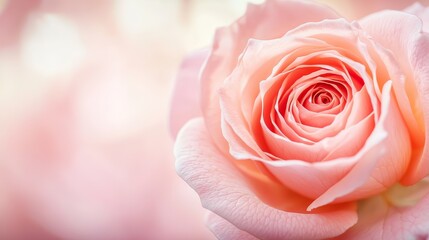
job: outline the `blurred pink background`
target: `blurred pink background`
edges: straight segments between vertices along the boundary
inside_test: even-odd
[[[170,0],[162,1],[140,0],[94,1],[38,0],[12,0],[0,2],[0,131],[0,148],[1,165],[0,237],[12,239],[213,239],[204,225],[204,213],[197,195],[175,174],[172,141],[167,124],[171,87],[182,57],[192,50],[208,46],[216,27],[227,24],[240,15],[245,9],[246,1],[237,1],[232,4],[228,1],[188,1]]]
[[[230,23],[244,12],[248,2],[259,3],[263,0],[161,0],[0,0],[0,133],[0,239],[214,239],[204,225],[204,213],[197,195],[174,173],[173,142],[167,126],[171,88],[182,58],[192,51],[209,46],[216,28]],[[323,0],[353,19],[363,15],[356,3],[352,8],[352,1],[335,1]],[[376,10],[383,8],[383,1],[367,1]],[[397,1],[397,8],[406,7],[405,2]]]

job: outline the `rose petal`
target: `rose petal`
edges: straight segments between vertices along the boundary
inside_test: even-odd
[[[238,239],[243,240],[257,240],[257,238],[246,232],[241,230],[229,222],[213,213],[209,213],[209,214],[206,220],[208,228],[213,232],[217,239],[222,240]]]
[[[275,65],[283,56],[282,54],[288,53],[299,47],[305,46],[310,43],[318,46],[325,42],[315,38],[314,35],[318,33],[317,29],[326,29],[330,34],[323,39],[327,41],[330,40],[334,46],[340,42],[344,48],[350,48],[350,43],[358,40],[356,36],[356,28],[348,23],[344,20],[327,20],[317,23],[308,23],[291,31],[283,38],[266,41],[250,40],[247,46],[245,53],[241,55],[238,65],[227,79],[218,93],[219,98],[222,111],[222,126],[230,125],[230,128],[223,127],[223,136],[228,141],[229,146],[225,144],[221,149],[226,149],[230,148],[230,151],[237,152],[237,146],[241,144],[246,144],[241,149],[251,149],[250,156],[255,155],[252,159],[261,158],[267,158],[261,149],[262,145],[260,140],[265,137],[263,129],[252,129],[243,110],[242,105],[250,105],[248,97],[244,98],[241,94],[244,83],[252,86],[252,89],[258,89],[260,84],[262,89],[267,87],[261,81],[267,78],[270,73],[267,69],[272,69]],[[367,84],[371,85],[372,82],[367,75],[366,67],[358,62],[343,56],[337,56],[333,54],[332,57],[340,59],[362,77]],[[311,133],[304,134],[297,131],[300,127],[289,124],[293,129],[288,128],[284,131],[288,124],[282,124],[281,119],[279,129],[285,136],[291,140],[298,142],[305,142],[303,138]],[[376,118],[378,114],[378,101],[373,88],[367,87],[368,93]],[[365,111],[357,111],[356,120],[363,119]],[[257,125],[257,119],[252,119],[252,124]],[[274,94],[272,91],[268,98],[272,99]],[[337,129],[341,127],[339,124],[333,124]],[[256,131],[258,136],[252,136],[252,132]],[[331,39],[343,39],[340,41],[334,41]],[[232,141],[238,137],[240,141]],[[344,120],[347,118],[339,118],[339,120]],[[264,117],[268,117],[264,111]],[[357,53],[358,49],[353,49]],[[326,156],[322,156],[319,160]],[[287,136],[285,132],[289,133]]]
[[[422,20],[423,24],[423,31],[428,32],[429,32],[429,7],[424,7],[421,3],[417,2],[403,10],[405,11],[404,12],[410,13],[417,16],[418,17]]]
[[[216,33],[211,55],[208,59],[207,64],[202,74],[202,96],[203,112],[210,134],[215,141],[217,145],[222,146],[221,149],[227,149],[227,144],[223,138],[221,130],[218,90],[226,78],[232,71],[236,65],[238,57],[243,51],[249,39],[253,38],[258,39],[274,39],[282,36],[289,30],[301,24],[308,22],[316,22],[325,19],[336,18],[340,17],[335,12],[325,6],[309,1],[292,1],[270,0],[261,5],[255,5],[249,4],[245,15],[230,26],[219,29]]]
[[[170,122],[170,131],[174,138],[176,137],[179,130],[189,119],[196,117],[201,116],[201,113],[199,97],[199,75],[204,62],[207,58],[209,53],[209,49],[203,49],[198,51],[197,51],[190,55],[182,62],[177,75],[171,101]]]
[[[378,196],[362,202],[359,212],[359,223],[337,239],[349,239],[353,240],[364,239],[378,239],[382,240],[399,239],[427,239],[429,236],[429,215],[426,213],[429,212],[429,187],[427,183],[423,182],[416,184],[420,186],[412,186],[412,190],[405,189],[407,196],[424,195],[416,204],[409,206],[396,206],[387,200],[389,196]]]
[[[337,206],[329,211],[316,214],[302,214],[282,211],[271,207],[261,202],[249,188],[242,175],[219,151],[211,140],[205,127],[202,119],[196,119],[187,123],[178,136],[175,147],[176,167],[179,174],[200,195],[203,206],[236,226],[240,229],[249,233],[258,238],[265,239],[317,239],[337,236],[357,222],[353,203]],[[283,201],[294,201],[297,199],[291,198]]]
[[[408,132],[401,117],[394,97],[391,90],[391,83],[390,81],[384,85],[381,102],[382,104],[381,116],[374,130],[366,142],[362,149],[356,156],[360,158],[352,170],[341,180],[334,185],[311,204],[308,209],[312,209],[330,203],[339,198],[342,201],[347,201],[353,199],[367,197],[385,190],[399,180],[405,171],[411,155],[411,146]]]
[[[429,50],[429,34],[422,31],[422,21],[418,17],[406,13],[390,11],[385,11],[373,14],[359,21],[363,29],[369,33],[374,39],[384,47],[391,51],[394,57],[399,63],[401,68],[406,74],[404,81],[394,81],[393,86],[399,107],[403,117],[409,129],[413,146],[413,157],[408,170],[401,182],[408,185],[415,183],[429,174],[429,142],[424,140],[429,138],[429,131],[425,127],[429,122],[429,84],[427,80],[429,77],[429,56],[427,53]]]

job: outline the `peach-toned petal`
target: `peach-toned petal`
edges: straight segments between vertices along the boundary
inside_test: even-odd
[[[353,203],[338,206],[330,211],[313,214],[302,214],[282,211],[271,207],[261,202],[249,188],[241,174],[217,148],[209,136],[202,119],[196,119],[187,123],[178,136],[175,147],[176,167],[179,174],[200,195],[203,206],[239,228],[260,239],[317,239],[337,236],[357,222]],[[284,199],[284,201],[293,201],[293,199]]]
[[[308,163],[300,160],[274,161],[263,161],[268,170],[275,176],[286,186],[296,192],[311,199],[315,199],[344,177],[356,163],[358,159],[354,158],[339,158],[334,161],[330,161],[315,163]]]
[[[282,81],[276,79],[282,76],[281,74],[266,81],[260,82],[268,77],[277,62],[282,58],[284,53],[290,52],[297,48],[310,43],[320,45],[322,41],[315,39],[296,39],[291,34],[292,42],[286,37],[269,41],[250,40],[247,46],[245,53],[240,57],[238,65],[231,74],[225,81],[218,96],[220,99],[220,106],[223,115],[222,126],[227,124],[231,126],[227,130],[224,126],[223,131],[230,131],[224,135],[229,144],[229,148],[233,151],[238,153],[235,149],[240,143],[232,141],[231,134],[236,134],[239,138],[246,146],[245,148],[253,149],[254,153],[260,157],[264,158],[264,154],[250,132],[250,124],[258,125],[257,120],[253,120],[253,123],[246,120],[249,116],[249,111],[243,111],[253,108],[249,106],[253,96],[253,102],[256,98],[255,91],[261,83],[262,99],[263,101],[265,92],[269,93],[268,99],[272,99],[275,92],[268,91],[266,85],[271,85]],[[354,38],[350,26],[343,20],[337,21],[325,21],[321,24],[324,28],[343,29],[339,35]],[[353,61],[340,56],[335,56],[332,52],[328,55],[335,59],[339,58],[347,63],[347,65],[352,65],[354,69],[360,73],[365,74],[365,70],[364,66]],[[315,28],[313,23],[303,29],[303,31],[298,33],[302,35],[315,32],[309,28]],[[294,141],[293,135],[301,127],[297,127],[290,131],[281,131]],[[285,82],[290,82],[287,88],[292,88],[294,79]],[[322,129],[325,135],[329,133],[329,129]],[[338,132],[341,124],[334,124]],[[319,154],[319,159],[324,158],[327,153],[323,155]],[[284,126],[280,126],[280,130],[288,127],[285,123]],[[365,111],[359,111],[360,115],[364,115]],[[347,118],[337,118],[338,122]],[[275,108],[268,106],[267,111]],[[300,134],[296,134],[296,138],[301,138]],[[244,93],[241,92],[249,89],[253,89]],[[263,125],[267,122],[264,117]],[[309,137],[312,133],[306,133]],[[341,33],[344,31],[347,35]],[[359,119],[365,118],[361,116]],[[266,134],[262,130],[261,133]],[[226,147],[221,149],[227,149],[227,145]],[[290,158],[295,158],[291,155]]]
[[[188,56],[182,63],[179,69],[172,95],[170,113],[170,130],[174,138],[182,126],[190,119],[201,115],[201,111],[199,97],[199,89],[200,85],[199,78],[200,72],[204,62],[208,56],[210,50],[206,49],[202,49]]]
[[[258,39],[274,39],[282,36],[289,30],[297,26],[306,22],[314,22],[329,18],[338,18],[339,16],[332,10],[322,5],[308,1],[294,1],[272,0],[260,5],[255,5],[249,4],[245,15],[229,27],[222,28],[217,31],[211,53],[206,66],[202,74],[202,85],[201,98],[203,106],[203,112],[210,134],[218,145],[225,149],[226,144],[221,134],[220,114],[218,94],[217,90],[223,83],[227,76],[231,73],[237,62],[237,59],[244,49],[249,39],[253,38]]]
[[[392,84],[389,82],[384,85],[381,99],[382,105],[381,116],[378,123],[363,147],[358,153],[359,159],[354,167],[343,179],[339,181],[312,203],[309,207],[310,210],[332,202],[339,198],[342,201],[353,200],[370,196],[382,192],[395,183],[400,180],[406,169],[411,155],[411,146],[408,132],[402,119],[392,93]]]
[[[394,57],[398,62],[405,75],[405,79],[394,81],[393,86],[400,110],[410,132],[413,150],[413,156],[408,171],[401,182],[408,185],[415,183],[429,174],[429,142],[425,139],[429,138],[429,132],[426,125],[429,123],[429,85],[427,80],[429,77],[429,55],[425,53],[429,52],[429,34],[422,31],[422,21],[418,17],[406,13],[390,11],[385,11],[373,14],[359,21],[363,29],[369,33],[373,38],[385,48],[391,51]]]

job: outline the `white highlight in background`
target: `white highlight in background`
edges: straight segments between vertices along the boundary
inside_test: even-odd
[[[68,20],[61,16],[50,14],[39,14],[30,17],[24,30],[22,38],[21,53],[22,60],[26,66],[40,74],[46,76],[53,76],[70,74],[81,62],[84,56],[84,48],[77,28]]]

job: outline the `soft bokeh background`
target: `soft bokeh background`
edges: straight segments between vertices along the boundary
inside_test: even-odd
[[[209,46],[216,28],[228,24],[244,13],[247,2],[261,3],[261,0],[28,0],[0,0],[0,133],[0,239],[6,239],[73,239],[213,239],[204,226],[204,212],[195,193],[180,180],[174,172],[173,141],[168,131],[168,109],[173,80],[182,59],[188,52]],[[359,6],[366,4],[375,10],[384,8],[388,1],[364,1],[359,5],[350,0],[323,0],[353,20],[364,14]],[[407,6],[409,1],[394,1],[397,9]]]

